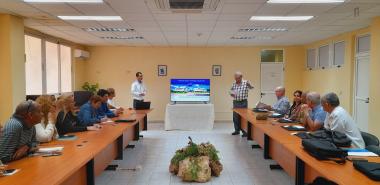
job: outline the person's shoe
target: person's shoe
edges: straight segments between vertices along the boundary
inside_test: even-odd
[[[233,135],[239,135],[241,133],[236,131],[231,134]]]
[[[242,137],[247,137],[248,136],[247,133],[243,132]]]

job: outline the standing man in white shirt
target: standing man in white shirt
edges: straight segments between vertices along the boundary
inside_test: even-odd
[[[329,93],[325,95],[324,95],[321,100],[323,108],[327,113],[326,118],[324,125],[325,129],[329,130],[336,131],[343,133],[352,141],[352,146],[356,148],[365,148],[365,144],[360,131],[354,121],[351,117],[340,105],[339,99],[337,95],[334,93]]]
[[[144,102],[144,98],[146,94],[146,88],[143,82],[143,74],[141,72],[137,72],[136,75],[136,79],[132,84],[131,88],[131,92],[133,97],[133,108],[136,108],[136,104],[139,102]]]

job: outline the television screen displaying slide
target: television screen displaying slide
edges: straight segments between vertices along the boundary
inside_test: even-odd
[[[210,79],[171,79],[170,92],[171,90],[171,101],[180,102],[208,102],[210,99]]]

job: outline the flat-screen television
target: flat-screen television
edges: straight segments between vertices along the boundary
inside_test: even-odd
[[[176,102],[209,102],[210,98],[210,79],[171,79],[170,89],[171,95],[171,101]]]

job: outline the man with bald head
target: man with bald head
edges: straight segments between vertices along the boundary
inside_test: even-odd
[[[302,108],[303,119],[301,119],[301,121],[308,130],[314,131],[322,128],[326,117],[326,113],[321,105],[321,101],[320,94],[319,94],[315,92],[309,92],[306,97],[306,101],[307,105]]]
[[[30,101],[25,101],[19,104],[16,109],[15,112],[8,122],[5,125],[3,129],[3,135],[0,139],[0,160],[6,163],[11,161],[20,159],[36,149],[37,145],[36,136],[35,125],[41,122],[42,115],[40,105],[33,101],[29,100]]]
[[[236,72],[234,76],[235,80],[235,81],[232,85],[230,93],[231,97],[233,97],[234,98],[233,103],[233,108],[247,108],[248,106],[248,93],[250,89],[253,89],[253,87],[248,80],[243,80],[243,76],[241,72]],[[240,115],[234,112],[233,113],[233,119],[234,127],[235,131],[231,134],[234,135],[239,135],[241,130],[243,133],[242,137],[246,137],[248,135],[242,130],[241,129],[240,124],[241,120]]]
[[[285,88],[281,86],[280,86],[275,89],[275,94],[277,98],[277,101],[273,106],[267,105],[264,104],[264,108],[275,112],[283,115],[287,114],[290,108],[290,103],[288,99],[285,95]]]

